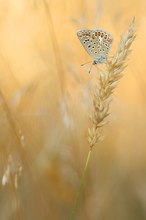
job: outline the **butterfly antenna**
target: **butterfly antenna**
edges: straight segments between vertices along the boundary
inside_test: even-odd
[[[87,64],[92,62],[93,61],[88,61],[90,62],[87,62],[83,64],[80,65],[83,66]]]

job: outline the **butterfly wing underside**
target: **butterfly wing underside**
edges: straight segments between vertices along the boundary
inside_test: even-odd
[[[98,30],[85,30],[79,31],[78,30],[77,35],[81,43],[85,49],[91,57],[94,60],[98,63],[104,63],[107,58],[108,53],[112,43],[112,36],[108,33],[102,30],[96,29]]]

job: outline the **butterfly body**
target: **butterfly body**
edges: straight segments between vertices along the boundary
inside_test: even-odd
[[[98,64],[104,63],[106,61],[108,53],[112,43],[113,39],[111,35],[105,31],[98,29],[96,30],[82,30],[77,32],[77,35],[80,41],[85,49],[91,57],[93,60],[93,65]]]

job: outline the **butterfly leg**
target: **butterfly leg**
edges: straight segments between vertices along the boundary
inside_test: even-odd
[[[93,65],[95,64],[92,63],[88,72],[90,75]]]

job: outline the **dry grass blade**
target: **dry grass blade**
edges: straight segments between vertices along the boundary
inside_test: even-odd
[[[135,38],[136,37],[135,32],[135,18],[134,18],[129,26],[127,33],[124,33],[121,38],[117,51],[114,56],[110,58],[107,62],[105,70],[101,70],[100,73],[99,82],[97,86],[96,87],[95,93],[93,99],[93,112],[91,116],[92,126],[92,127],[88,129],[88,139],[90,146],[90,148],[94,147],[97,142],[102,138],[102,135],[100,129],[102,127],[106,124],[106,118],[109,114],[109,109],[111,97],[113,91],[116,87],[118,82],[122,76],[122,73],[126,66],[126,59],[131,51],[130,49],[131,45]]]

